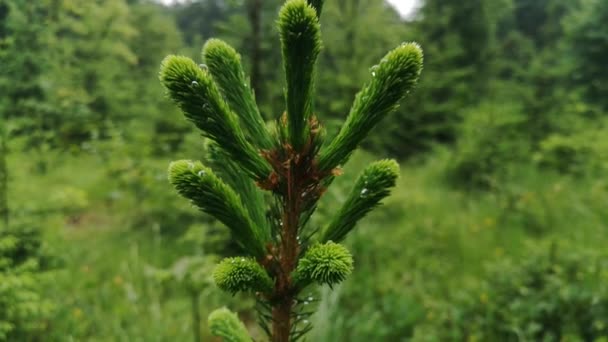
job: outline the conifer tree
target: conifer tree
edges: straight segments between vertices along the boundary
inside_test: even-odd
[[[488,88],[488,80],[491,76],[492,39],[493,25],[490,19],[490,9],[500,1],[466,0],[460,1],[424,0],[416,21],[411,24],[412,30],[418,41],[425,47],[426,71],[412,102],[405,105],[403,109],[381,124],[379,129],[382,133],[373,137],[372,145],[375,149],[385,151],[396,157],[408,158],[430,150],[436,144],[453,144],[456,140],[458,127],[464,115],[463,109],[477,104]]]
[[[574,57],[574,83],[583,90],[584,99],[590,103],[598,106],[604,112],[608,111],[608,99],[606,95],[608,91],[608,70],[605,62],[608,57],[608,25],[606,25],[608,18],[608,2],[599,0],[588,0],[583,2],[582,8],[574,12],[569,20],[569,25],[568,29],[570,54]]]
[[[29,141],[33,142],[41,136],[35,129],[39,124],[37,120],[45,115],[45,92],[41,84],[42,67],[49,60],[43,54],[48,36],[44,31],[44,22],[40,13],[44,7],[44,2],[12,1],[0,0],[0,95],[0,151],[0,217],[4,230],[8,229],[11,217],[8,194],[9,180],[9,168],[7,164],[9,149],[9,139],[13,131],[21,131],[28,135]]]
[[[398,107],[400,101],[414,86],[422,69],[422,51],[416,43],[404,43],[387,53],[377,65],[371,68],[370,79],[356,97],[346,120],[336,137],[324,144],[324,131],[317,118],[313,102],[316,60],[321,49],[319,15],[323,4],[322,0],[288,0],[280,10],[278,21],[285,76],[285,111],[277,121],[273,131],[268,130],[255,103],[255,98],[241,65],[240,57],[235,50],[223,41],[212,39],[205,44],[202,54],[204,64],[198,64],[189,58],[169,55],[161,64],[160,79],[171,99],[179,106],[186,116],[211,142],[208,162],[212,168],[198,161],[182,160],[170,163],[169,180],[179,193],[201,210],[213,216],[226,225],[241,248],[241,255],[222,260],[212,275],[220,288],[230,293],[251,292],[258,298],[260,324],[273,342],[298,341],[311,327],[309,322],[311,298],[302,296],[302,290],[317,285],[333,286],[344,280],[353,270],[353,259],[349,251],[340,243],[363,217],[388,196],[398,177],[398,164],[392,160],[377,161],[368,166],[357,179],[345,203],[325,227],[312,227],[309,220],[320,198],[335,177],[342,173],[341,167],[374,126]],[[236,316],[224,308],[209,315],[211,332],[229,341],[251,341],[246,329]]]

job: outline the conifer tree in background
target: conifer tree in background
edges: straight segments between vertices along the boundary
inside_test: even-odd
[[[562,1],[558,0],[512,0],[511,6],[497,22],[497,26],[502,28],[497,33],[498,50],[496,55],[499,66],[497,77],[509,83],[509,91],[515,94],[518,103],[522,103],[522,120],[520,131],[534,146],[556,132],[571,131],[573,118],[567,118],[572,111],[566,108],[572,108],[578,94],[567,86],[576,76],[572,69],[573,64],[569,57],[581,50],[572,48],[576,43],[563,38],[567,35],[565,23],[581,4],[581,0]],[[563,56],[566,58],[558,58],[554,56]]]
[[[606,68],[606,59],[608,56],[608,25],[608,2],[600,0],[588,0],[583,2],[584,6],[579,10],[575,12],[570,20],[569,35],[569,39],[573,48],[570,50],[573,55],[575,63],[574,83],[583,90],[584,99],[590,103],[598,106],[604,112],[608,111],[608,81],[608,68]]]
[[[45,3],[19,0],[0,0],[0,95],[0,151],[0,218],[7,230],[11,216],[8,194],[10,169],[6,162],[10,151],[9,140],[15,130],[27,136],[28,146],[36,148],[40,145],[42,118],[49,113],[45,105],[46,93],[41,81],[44,66],[48,64],[48,57],[42,52],[47,50],[48,33],[44,31],[46,22],[41,14]]]
[[[216,26],[217,32],[214,36],[223,40],[234,47],[241,55],[244,63],[243,68],[249,71],[250,84],[256,95],[256,101],[262,117],[267,120],[274,118],[276,113],[281,113],[284,109],[282,102],[283,98],[282,86],[275,86],[282,83],[283,79],[281,69],[276,67],[281,64],[281,54],[280,49],[276,49],[276,27],[275,22],[276,14],[285,0],[267,0],[263,1],[249,0],[245,2],[246,6],[235,2],[230,5],[231,14],[222,22],[218,21]]]
[[[392,50],[371,70],[370,80],[357,95],[346,121],[335,138],[324,145],[324,131],[317,118],[313,100],[316,61],[321,48],[319,16],[322,8],[323,0],[288,0],[280,11],[278,21],[286,81],[285,91],[286,111],[278,120],[272,134],[266,127],[255,102],[255,98],[242,69],[240,57],[232,47],[217,39],[208,40],[203,49],[204,64],[198,64],[186,57],[168,56],[161,64],[160,79],[168,93],[188,118],[211,142],[209,159],[212,169],[197,161],[181,160],[170,163],[169,179],[179,193],[203,211],[215,217],[229,228],[241,248],[241,255],[222,260],[212,275],[220,288],[230,293],[253,292],[257,298],[261,325],[273,342],[297,341],[311,328],[309,321],[311,298],[302,296],[302,290],[315,285],[337,285],[353,271],[353,259],[348,250],[339,244],[362,218],[388,196],[398,177],[398,164],[392,160],[383,160],[370,164],[358,178],[343,206],[325,227],[313,227],[309,223],[318,201],[359,144],[376,124],[398,107],[400,101],[414,86],[422,68],[422,52],[416,43],[405,43]],[[236,316],[224,308],[210,314],[209,322],[212,333],[229,341],[251,341],[246,329]]]
[[[407,40],[409,27],[405,24],[397,11],[391,6],[387,6],[385,0],[344,0],[327,2],[323,8],[324,15],[323,21],[324,33],[323,37],[324,45],[323,51],[319,59],[319,67],[325,71],[319,74],[317,80],[317,91],[318,95],[316,99],[317,108],[323,108],[324,123],[328,136],[334,135],[341,122],[349,111],[353,97],[360,89],[361,84],[370,77],[368,67],[374,64],[385,52],[401,42]],[[362,147],[383,155],[390,152],[391,157],[402,157],[401,154],[392,153],[391,149],[384,148],[375,143],[377,138],[383,141],[391,140],[392,144],[386,143],[396,150],[403,150],[400,137],[387,137],[387,132],[395,130],[402,131],[403,126],[399,124],[394,124],[400,114],[398,112],[392,115],[391,130],[383,129],[377,129],[367,138]],[[377,25],[380,21],[383,25]]]
[[[382,133],[373,137],[372,145],[376,150],[389,152],[393,156],[405,158],[417,155],[430,150],[436,144],[453,144],[457,139],[457,129],[464,115],[463,110],[478,103],[488,88],[488,80],[491,76],[492,33],[494,29],[489,18],[489,7],[496,6],[497,1],[468,0],[456,1],[434,0],[425,0],[416,20],[411,25],[414,36],[425,47],[426,71],[412,102],[407,104],[394,116],[382,123],[379,129]]]

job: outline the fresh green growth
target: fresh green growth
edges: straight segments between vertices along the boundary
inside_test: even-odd
[[[222,260],[213,273],[213,277],[218,287],[227,292],[234,294],[240,291],[244,292],[251,291],[269,292],[272,288],[272,281],[266,272],[254,259],[250,258],[233,257]]]
[[[230,293],[254,292],[259,303],[261,324],[272,342],[298,341],[312,328],[307,320],[301,320],[304,308],[298,304],[300,291],[315,284],[333,286],[343,281],[353,270],[353,259],[349,251],[339,244],[362,218],[388,196],[398,177],[398,164],[393,160],[384,160],[373,163],[363,171],[343,206],[327,227],[318,234],[309,225],[309,219],[332,180],[342,172],[340,168],[374,126],[398,107],[399,103],[414,87],[422,69],[422,51],[416,43],[404,43],[388,53],[370,72],[371,79],[356,98],[346,122],[336,138],[324,145],[323,128],[318,121],[313,100],[316,61],[321,48],[319,16],[323,1],[288,0],[279,12],[278,25],[284,63],[286,112],[278,118],[273,132],[268,131],[259,113],[251,87],[247,83],[237,52],[226,43],[213,39],[206,43],[203,52],[205,63],[200,65],[186,57],[168,56],[161,65],[160,79],[168,94],[184,113],[210,140],[210,162],[218,174],[199,162],[183,160],[172,163],[169,169],[169,179],[179,193],[203,211],[215,217],[229,228],[241,248],[240,257],[228,258],[220,262],[213,275],[218,287]],[[250,340],[235,315],[222,308],[210,316],[211,331],[229,341]]]
[[[215,311],[209,315],[208,322],[211,332],[215,335],[222,338],[227,342],[250,342],[251,340],[245,327],[240,321],[237,316],[226,308],[215,310]]]
[[[373,209],[378,206],[383,198],[387,197],[390,193],[390,189],[395,186],[399,171],[399,165],[393,160],[382,160],[371,164],[364,170],[357,180],[346,201],[340,210],[328,226],[321,235],[321,241],[341,241],[353,229],[357,222]]]
[[[207,137],[218,143],[234,160],[238,161],[246,172],[256,179],[263,179],[268,176],[271,170],[269,166],[257,152],[252,144],[248,141],[239,125],[237,117],[223,99],[215,82],[209,72],[188,58],[180,56],[168,56],[161,65],[160,79],[173,100],[179,105],[186,117],[196,125],[203,133]]]
[[[239,244],[253,255],[264,256],[264,244],[268,239],[268,232],[253,223],[238,194],[213,173],[211,169],[205,167],[199,162],[182,160],[171,163],[169,170],[169,180],[180,194],[189,199],[200,209],[216,218],[230,228],[235,238]]]
[[[328,147],[319,157],[319,166],[321,170],[330,170],[346,162],[348,158],[360,143],[379,122],[398,107],[400,102],[415,85],[422,69],[422,51],[416,43],[405,43],[391,51],[381,60],[380,64],[376,65],[371,68],[372,79],[357,96],[349,114],[337,137],[332,141]]]
[[[320,33],[320,25],[315,10],[303,0],[291,1],[282,7],[279,17],[278,25],[281,38],[283,59],[287,86],[286,93],[288,126],[291,142],[294,148],[301,148],[304,143],[306,125],[313,115],[313,89],[314,71],[317,58],[321,48]]]
[[[249,132],[251,137],[258,139],[255,143],[259,146],[266,148],[270,148],[272,144],[270,136],[268,132],[265,128],[265,124],[255,103],[253,91],[246,81],[245,75],[241,64],[240,57],[234,49],[223,41],[216,39],[210,39],[203,48],[203,59],[206,64],[200,65],[203,69],[208,68],[230,107],[237,113],[245,129]]]
[[[231,188],[239,190],[239,195],[243,203],[246,207],[255,225],[262,227],[267,225],[262,191],[247,177],[242,177],[238,164],[231,160],[224,150],[214,143],[208,144],[208,158],[210,163],[210,167],[218,171],[218,176],[228,184]]]
[[[295,276],[294,277],[296,284],[301,285],[312,282],[316,282],[322,285],[327,283],[330,287],[341,282],[353,271],[353,260],[349,251],[342,245],[330,241],[324,244],[316,244],[312,246],[300,260],[297,267]]]

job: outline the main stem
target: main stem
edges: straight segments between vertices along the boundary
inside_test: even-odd
[[[299,244],[297,237],[300,213],[300,196],[301,190],[298,185],[298,181],[297,169],[291,161],[287,171],[287,193],[284,197],[285,201],[283,209],[283,223],[281,241],[279,253],[281,269],[275,287],[275,294],[278,299],[272,310],[272,320],[273,324],[272,337],[272,342],[289,342],[290,333],[292,327],[291,314],[294,300],[296,295],[293,291],[290,275],[296,267]]]

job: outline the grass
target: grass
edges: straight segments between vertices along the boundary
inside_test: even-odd
[[[606,181],[565,176],[528,166],[518,167],[518,173],[502,181],[500,187],[489,192],[467,192],[453,189],[444,182],[443,171],[449,160],[446,152],[438,151],[424,163],[403,165],[398,186],[382,208],[364,221],[347,241],[355,257],[355,273],[333,293],[322,288],[315,329],[311,338],[316,341],[354,341],[423,339],[415,332],[422,327],[431,326],[450,301],[464,289],[475,288],[486,275],[486,265],[496,260],[525,258],[528,250],[551,240],[570,240],[573,245],[600,250],[606,243],[608,188]],[[190,302],[187,292],[177,284],[159,279],[154,270],[167,268],[181,257],[191,255],[196,246],[179,238],[188,227],[178,227],[181,221],[187,226],[200,219],[199,215],[172,191],[164,177],[167,161],[161,158],[132,163],[115,177],[108,177],[108,165],[99,156],[55,154],[47,157],[46,173],[41,173],[34,159],[24,155],[12,155],[8,164],[19,165],[20,171],[11,175],[11,206],[21,219],[35,222],[45,230],[46,247],[59,258],[60,266],[49,279],[45,295],[56,301],[54,318],[49,324],[49,340],[126,341],[179,341],[191,339]],[[316,222],[322,222],[343,199],[349,183],[368,162],[377,158],[361,153],[356,155],[322,204]],[[229,298],[211,286],[202,293],[201,306],[203,317],[211,310],[229,302],[232,309],[239,310],[252,329],[256,326],[251,312],[252,302],[239,297]],[[205,329],[203,339],[211,339]],[[130,166],[145,168],[140,172]]]
[[[605,246],[608,223],[605,219],[605,205],[608,199],[608,188],[605,181],[598,179],[578,179],[523,165],[516,177],[506,180],[501,188],[491,192],[466,192],[455,190],[445,183],[442,173],[449,159],[439,153],[422,165],[404,166],[398,187],[382,209],[364,222],[349,241],[356,259],[354,276],[338,291],[339,298],[329,294],[327,300],[336,303],[325,316],[329,316],[332,329],[318,340],[333,341],[405,340],[412,337],[419,326],[430,325],[456,296],[466,289],[475,288],[487,276],[486,265],[504,259],[523,260],[529,251],[552,241],[568,241],[576,247],[600,250]],[[480,300],[488,300],[480,293]]]

